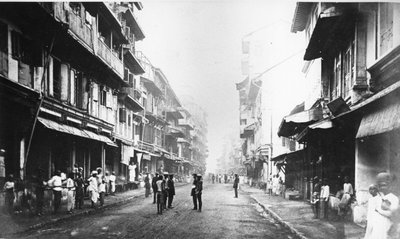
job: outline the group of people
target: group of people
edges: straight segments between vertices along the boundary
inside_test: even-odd
[[[169,209],[173,209],[172,202],[175,195],[174,175],[172,174],[168,174],[166,171],[164,174],[160,174],[156,173],[152,180],[153,198],[153,204],[157,204],[157,212],[158,214],[162,214],[163,210]],[[149,178],[148,174],[145,179],[145,183],[146,191],[145,196],[148,197],[149,193],[147,189],[149,186]],[[148,182],[146,187],[146,181]]]
[[[33,181],[33,185],[19,186],[21,180],[14,178],[12,174],[9,174],[4,185],[5,197],[5,207],[7,212],[11,214],[20,210],[18,204],[26,208],[31,212],[35,206],[35,214],[39,216],[43,215],[43,209],[46,189],[50,189],[53,195],[52,200],[52,204],[54,208],[54,214],[60,210],[63,191],[65,191],[67,199],[67,213],[72,213],[74,209],[82,209],[84,202],[85,190],[88,190],[92,205],[94,208],[99,200],[102,206],[104,203],[104,196],[110,194],[115,194],[116,178],[114,171],[110,176],[107,171],[104,176],[100,167],[92,171],[90,179],[84,180],[83,176],[83,168],[75,164],[73,170],[67,174],[57,170],[49,180],[45,180],[44,170],[39,167]],[[31,196],[34,192],[35,196]]]
[[[399,238],[400,232],[399,223],[400,225],[399,198],[393,194],[391,189],[392,183],[392,176],[388,173],[384,172],[380,173],[376,176],[376,184],[374,184],[369,187],[369,191],[372,197],[368,200],[367,223],[366,231],[364,239],[373,239],[377,238],[381,239],[392,238]]]
[[[312,196],[311,201],[314,210],[315,218],[328,218],[328,213],[330,208],[336,212],[335,216],[341,220],[347,215],[350,210],[350,205],[354,196],[354,192],[353,187],[349,180],[349,176],[345,176],[344,179],[343,186],[338,191],[335,196],[331,196],[330,187],[327,179],[320,180],[318,176],[313,178],[314,185],[313,192]]]
[[[229,176],[228,174],[212,174],[211,176],[211,180],[214,185],[215,181],[217,183],[225,183],[225,184],[232,180],[233,179],[233,175]]]
[[[280,178],[278,174],[274,175],[273,176],[273,177],[268,179],[267,184],[267,191],[269,195],[275,195],[273,196],[281,195],[282,192],[283,194],[284,183],[281,177]]]

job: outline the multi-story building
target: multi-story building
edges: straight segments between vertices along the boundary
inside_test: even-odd
[[[398,100],[399,85],[398,76],[400,33],[397,27],[399,25],[400,3],[323,3],[299,2],[296,8],[291,31],[295,32],[304,31],[308,43],[304,57],[306,78],[315,83],[314,99],[319,97],[322,107],[322,117],[314,118],[318,122],[297,122],[297,126],[302,126],[302,131],[293,132],[298,142],[306,142],[306,160],[309,164],[308,169],[311,173],[308,178],[317,175],[328,179],[333,191],[340,190],[344,176],[349,176],[355,188],[359,210],[355,210],[354,219],[360,221],[366,216],[365,203],[369,197],[368,186],[375,182],[375,177],[378,172],[385,171],[389,172],[397,178],[400,176],[398,152],[399,147],[398,134],[399,125],[395,119],[398,118]],[[312,101],[306,100],[305,110],[314,109]],[[398,188],[393,188],[395,193],[399,193]]]
[[[36,174],[38,168],[43,169],[49,178],[57,169],[65,173],[71,172],[75,164],[83,168],[84,177],[88,177],[93,169],[100,168],[110,173],[115,171],[118,186],[126,184],[129,178],[127,164],[136,159],[135,151],[126,146],[131,146],[143,122],[139,112],[143,111],[143,102],[137,75],[145,72],[135,56],[135,41],[145,39],[134,12],[142,9],[141,3],[66,2],[47,2],[45,3],[1,3],[0,18],[1,39],[0,122],[0,147],[4,156],[0,164],[0,180],[7,174],[12,174],[16,177],[27,179]]]

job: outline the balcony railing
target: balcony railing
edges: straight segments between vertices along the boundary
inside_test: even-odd
[[[86,44],[92,49],[93,45],[92,36],[92,30],[89,26],[85,24],[84,20],[77,16],[73,11],[69,11],[68,13],[69,23],[70,30],[78,36]]]
[[[98,48],[97,52],[101,59],[103,59],[117,74],[123,78],[124,72],[123,62],[118,58],[118,57],[102,40],[98,39]]]

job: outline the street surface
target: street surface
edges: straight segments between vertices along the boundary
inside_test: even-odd
[[[133,200],[127,204],[90,215],[80,216],[71,219],[39,230],[19,235],[15,238],[138,238],[269,238],[273,239],[296,238],[287,229],[283,228],[262,210],[249,195],[239,191],[239,198],[234,198],[232,184],[205,184],[203,192],[203,207],[202,212],[194,211],[190,194],[191,184],[176,188],[176,195],[173,202],[174,209],[165,210],[161,216],[157,214],[156,204],[152,204],[152,197],[146,198],[142,196]]]

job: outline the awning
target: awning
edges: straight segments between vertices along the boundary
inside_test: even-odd
[[[253,123],[249,125],[244,128],[243,133],[241,133],[240,138],[246,138],[250,136],[251,135],[253,135],[256,128],[256,123]]]
[[[39,117],[38,116],[38,121],[44,126],[49,129],[64,133],[73,135],[89,139],[91,139],[102,142],[106,143],[106,144],[114,147],[118,147],[112,140],[105,136],[97,134],[87,130],[83,130],[67,125],[63,124],[47,119]]]
[[[305,142],[313,131],[315,130],[322,129],[329,129],[333,127],[333,124],[330,118],[327,118],[322,120],[308,126],[300,133],[296,136],[296,141],[301,142]]]
[[[347,38],[347,32],[354,27],[355,18],[352,16],[351,11],[346,10],[346,12],[338,6],[336,6],[327,9],[319,15],[304,56],[304,60],[309,61],[326,55],[329,50],[338,44]]]
[[[361,138],[365,137],[379,134],[395,130],[400,128],[400,104],[394,103],[395,104],[386,105],[381,108],[372,111],[366,114],[362,119],[357,133],[356,138]]]
[[[293,136],[294,135],[300,132],[308,125],[319,120],[323,117],[322,109],[319,106],[318,108],[314,108],[284,117],[280,125],[278,132],[278,136],[285,137]]]
[[[300,158],[304,157],[305,150],[304,149],[300,149],[302,150],[299,150],[283,154],[282,154],[271,159],[271,161],[278,163],[276,164],[280,163],[289,162],[295,160],[302,159]]]

